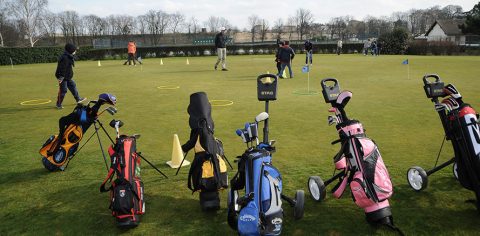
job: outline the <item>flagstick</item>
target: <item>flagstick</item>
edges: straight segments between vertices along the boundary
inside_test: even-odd
[[[407,77],[409,81],[409,70],[410,72],[409,67],[409,62],[407,65]]]

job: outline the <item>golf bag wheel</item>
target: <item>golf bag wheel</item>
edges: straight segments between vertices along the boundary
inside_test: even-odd
[[[228,224],[233,230],[237,230],[238,228],[238,217],[239,207],[237,203],[236,204],[238,197],[238,191],[236,190],[231,190],[228,195],[227,201],[228,205],[227,219]]]
[[[410,168],[407,173],[407,178],[408,182],[411,187],[412,188],[417,191],[420,191],[426,188],[428,183],[428,178],[427,174],[423,168],[416,166],[411,168]]]
[[[295,204],[293,213],[296,220],[303,218],[304,212],[304,195],[305,195],[303,190],[297,190],[295,196]]]
[[[315,201],[320,202],[325,198],[326,194],[326,190],[325,185],[322,179],[318,176],[311,176],[308,181],[308,188],[311,196]]]
[[[454,177],[458,180],[458,166],[456,162],[454,162],[453,166],[452,164],[452,169]]]

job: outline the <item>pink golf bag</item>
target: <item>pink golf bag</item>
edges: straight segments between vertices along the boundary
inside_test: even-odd
[[[310,176],[308,183],[309,190],[313,199],[319,202],[325,198],[326,194],[326,186],[338,179],[339,181],[332,190],[333,196],[340,199],[348,186],[350,187],[352,197],[357,206],[363,208],[366,215],[366,220],[372,224],[376,224],[385,225],[401,233],[399,229],[394,226],[390,205],[388,200],[393,194],[393,186],[386,167],[377,146],[374,141],[365,136],[363,125],[357,120],[349,120],[344,109],[346,105],[352,96],[351,91],[346,91],[340,92],[338,81],[332,78],[328,78],[321,81],[324,97],[326,102],[332,105],[329,111],[335,113],[335,116],[328,116],[329,125],[336,123],[336,128],[340,138],[331,144],[341,143],[341,148],[334,158],[335,169],[340,171],[340,172],[324,182],[319,176]],[[326,84],[334,83],[330,86]]]

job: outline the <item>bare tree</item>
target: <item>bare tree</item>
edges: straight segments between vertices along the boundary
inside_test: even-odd
[[[3,35],[6,27],[7,21],[6,11],[5,6],[4,0],[0,0],[0,47],[4,47],[4,40]]]
[[[105,23],[103,19],[98,16],[91,14],[93,15],[88,15],[83,17],[83,21],[86,29],[89,35],[93,36],[91,37],[96,37],[102,34],[102,31],[105,31]]]
[[[310,10],[301,8],[296,11],[295,19],[296,21],[297,31],[301,41],[302,39],[303,41],[303,36],[304,36],[309,33],[310,28],[313,23],[313,15]]]
[[[250,28],[251,38],[251,42],[254,44],[258,26],[260,24],[260,20],[259,16],[254,14],[248,17],[248,24]]]
[[[222,17],[210,16],[206,22],[204,23],[208,28],[210,33],[211,32],[216,32],[218,31],[220,27],[224,27],[228,29],[232,28],[231,27],[231,25],[228,20]]]
[[[22,22],[24,28],[27,36],[29,40],[30,46],[33,47],[38,40],[40,36],[39,32],[39,28],[41,24],[40,20],[43,12],[46,8],[48,4],[48,0],[9,0],[6,5],[11,14]]]
[[[267,20],[263,19],[261,19],[260,37],[262,42],[264,42],[266,38],[267,33],[269,29],[269,24]]]
[[[65,11],[58,14],[58,17],[60,28],[62,32],[66,42],[70,42],[75,43],[76,40],[78,45],[77,30],[79,29],[79,25],[81,21],[81,20],[77,12],[73,11]]]
[[[57,16],[56,14],[49,11],[45,11],[42,15],[42,28],[45,35],[52,39],[52,45],[55,45],[56,43],[56,33],[59,25],[58,22]]]
[[[276,19],[274,23],[273,32],[276,33],[276,39],[279,40],[281,39],[281,36],[283,32],[283,28],[284,26],[283,19],[281,18],[277,18],[279,19]]]
[[[198,19],[194,18],[196,17],[191,17],[187,24],[188,32],[189,35],[194,34],[192,35],[196,35],[199,31],[199,24]]]
[[[176,34],[179,26],[181,26],[185,21],[185,16],[182,14],[178,12],[171,14],[170,19],[171,17],[171,25],[173,36],[173,43],[176,44]]]

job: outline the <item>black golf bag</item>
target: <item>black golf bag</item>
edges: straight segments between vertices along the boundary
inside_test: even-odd
[[[190,95],[190,104],[188,107],[188,112],[190,116],[189,123],[191,130],[190,138],[182,147],[182,151],[187,152],[194,147],[195,156],[189,171],[188,178],[188,188],[193,192],[200,191],[200,204],[203,210],[218,210],[220,206],[220,200],[218,190],[228,188],[228,182],[227,169],[224,156],[222,143],[214,137],[214,123],[211,117],[211,106],[208,100],[207,95],[203,92],[197,92]]]
[[[51,171],[60,170],[64,170],[70,160],[76,152],[84,134],[92,124],[96,122],[99,115],[98,112],[101,106],[106,103],[114,106],[116,102],[116,97],[110,94],[105,93],[100,95],[98,101],[90,101],[87,105],[79,104],[76,106],[72,113],[59,119],[59,134],[50,136],[42,146],[39,152],[42,157],[42,162],[45,168]]]
[[[479,114],[468,104],[463,102],[462,97],[454,85],[450,84],[445,86],[438,75],[425,75],[423,79],[426,96],[432,100],[438,113],[445,132],[445,139],[451,141],[455,156],[446,162],[427,171],[418,166],[410,168],[407,173],[407,178],[410,185],[415,191],[420,191],[426,188],[428,183],[428,176],[453,163],[454,174],[463,187],[474,192],[476,196],[476,202],[477,210],[480,210],[480,141]],[[441,102],[437,99],[441,97],[445,97]],[[428,80],[433,77],[435,81]]]
[[[137,226],[140,222],[140,215],[145,214],[144,190],[144,186],[140,176],[140,157],[137,153],[136,146],[136,138],[132,136],[121,135],[116,141],[117,142],[108,149],[111,160],[111,164],[110,169],[106,178],[103,182],[100,188],[100,192],[110,192],[110,204],[109,209],[112,209],[112,214],[116,219],[117,226],[121,228],[132,228]],[[115,175],[116,177],[109,188],[105,188],[106,183],[110,181],[110,183]]]

